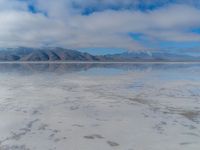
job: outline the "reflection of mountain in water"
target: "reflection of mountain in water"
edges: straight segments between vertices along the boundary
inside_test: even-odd
[[[175,70],[180,69],[178,70],[184,69],[193,68],[195,67],[199,69],[200,68],[200,64],[198,63],[179,63],[175,64],[171,63],[167,64],[167,63],[160,64],[156,63],[129,63],[104,63],[55,63],[12,63],[3,63],[1,64],[0,65],[0,72],[3,73],[7,73],[16,72],[25,74],[38,73],[60,73],[58,74],[67,73],[71,73],[75,72],[86,71],[94,68],[105,69],[103,68],[110,69],[117,69],[125,71],[132,71],[137,70],[135,71],[155,70]]]

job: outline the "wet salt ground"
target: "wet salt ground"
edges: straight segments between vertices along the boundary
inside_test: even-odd
[[[0,71],[0,150],[64,150],[68,149],[73,150],[110,150],[114,149],[133,150],[186,150],[190,149],[195,150],[199,150],[200,144],[200,64],[148,64],[106,65],[101,64],[97,65],[85,64],[81,65],[63,64],[40,65],[36,64],[0,64]]]

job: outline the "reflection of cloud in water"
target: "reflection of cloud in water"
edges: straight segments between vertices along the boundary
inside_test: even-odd
[[[103,150],[110,150],[114,148],[121,149],[138,149],[159,150],[163,148],[181,150],[199,150],[200,142],[200,81],[199,74],[200,66],[197,64],[0,64],[0,117],[2,121],[0,123],[0,149],[5,150],[37,150],[56,149],[61,150],[67,147],[71,149]],[[111,72],[106,71],[111,70]]]

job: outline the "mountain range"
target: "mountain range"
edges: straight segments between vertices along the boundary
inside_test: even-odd
[[[92,55],[88,53],[84,53],[79,51],[61,48],[55,47],[57,48],[32,48],[20,47],[18,48],[1,48],[0,51],[0,60],[1,62],[6,61],[72,61],[99,62],[151,62],[158,62],[162,61],[166,62],[183,61],[200,61],[200,57],[199,56],[195,56],[180,54],[175,54],[164,52],[160,52],[156,51],[149,53],[151,52],[126,52],[118,54],[100,55]]]

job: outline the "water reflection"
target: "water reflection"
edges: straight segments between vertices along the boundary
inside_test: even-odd
[[[114,64],[93,63],[9,63],[0,64],[0,117],[2,121],[0,123],[0,150],[37,150],[56,149],[61,150],[67,147],[71,149],[82,149],[93,150],[100,146],[100,149],[111,150],[114,148],[128,150],[139,149],[160,150],[160,147],[165,147],[172,146],[168,149],[185,150],[199,150],[200,124],[200,64],[182,63],[126,63],[112,63]]]
[[[112,69],[116,71],[116,73],[120,73],[115,70],[128,71],[145,71],[149,70],[154,71],[165,71],[170,70],[168,71],[187,70],[198,71],[200,68],[200,64],[198,63],[154,63],[120,63],[104,63],[55,63],[1,63],[0,66],[0,72],[3,73],[8,73],[15,72],[24,74],[41,73],[47,72],[51,73],[51,72],[59,74],[69,73],[78,72],[83,72],[91,70],[94,70],[94,72],[101,72],[108,71]]]

